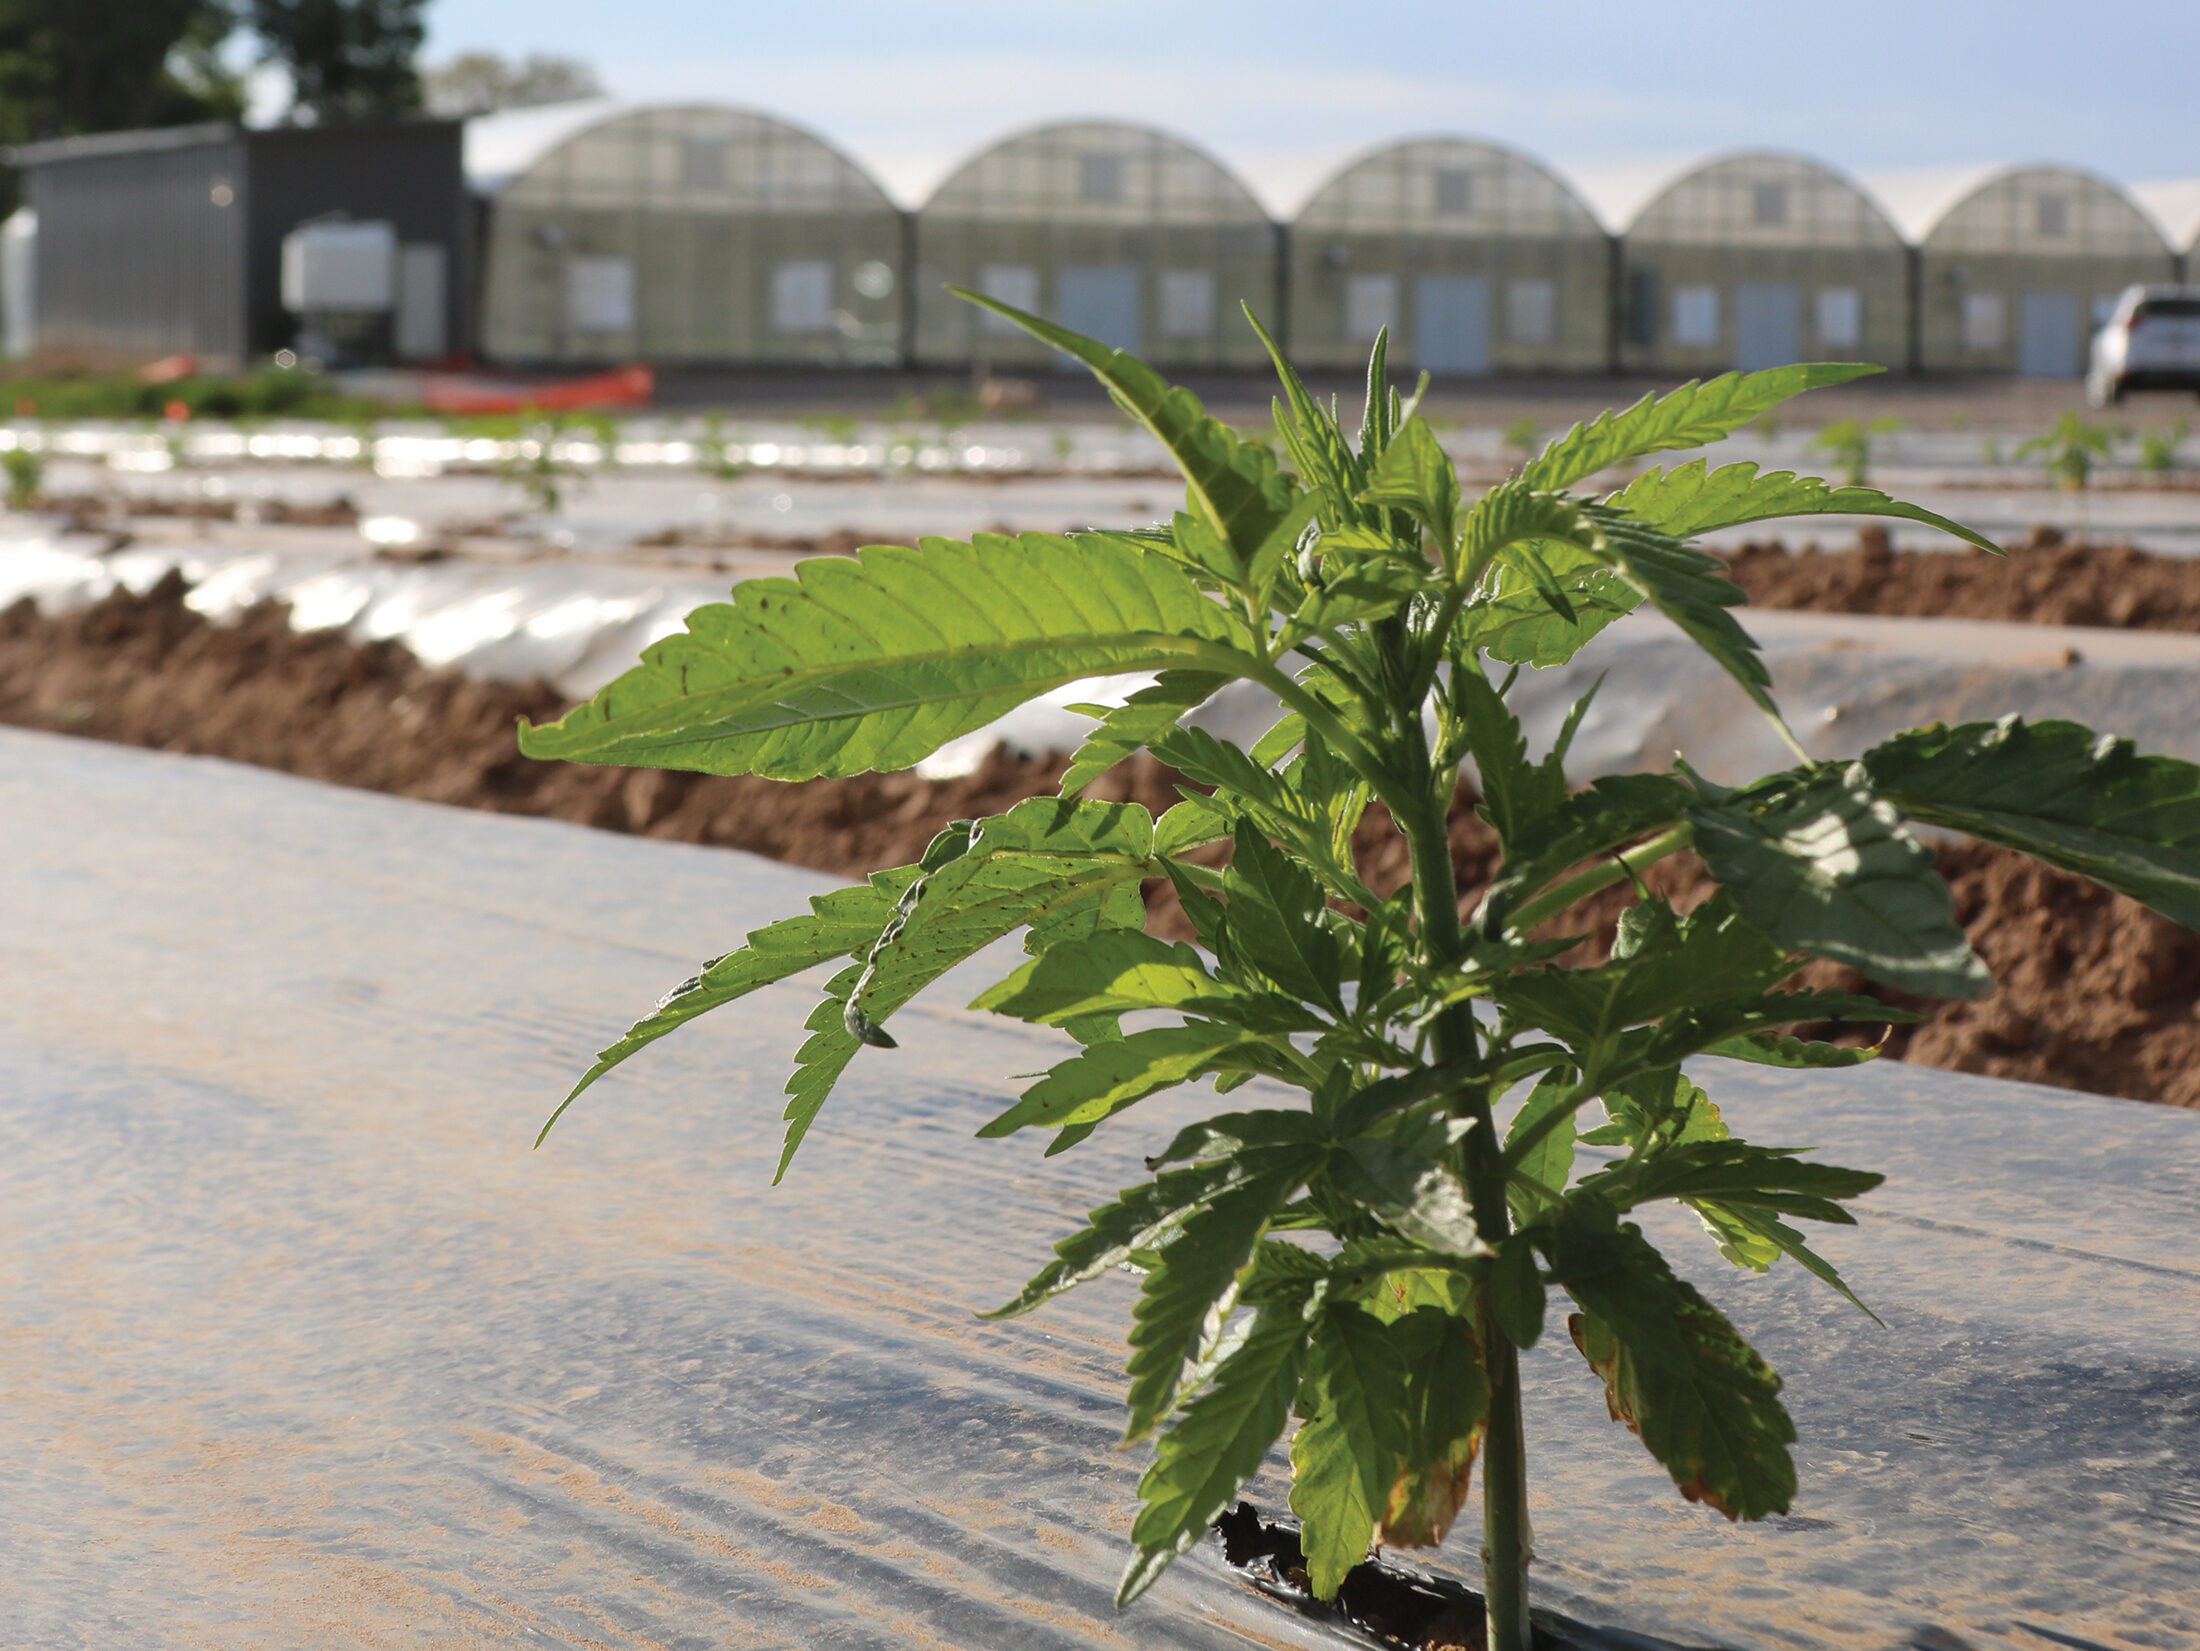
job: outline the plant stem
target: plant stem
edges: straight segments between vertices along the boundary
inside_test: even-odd
[[[1490,1651],[1532,1651],[1527,1580],[1532,1538],[1527,1509],[1525,1448],[1517,1352],[1497,1323],[1487,1289],[1481,1290],[1476,1324],[1490,1393],[1483,1448],[1484,1566],[1487,1641]],[[1462,947],[1448,837],[1448,797],[1439,799],[1424,785],[1425,808],[1417,815],[1401,819],[1412,853],[1416,902],[1427,959],[1436,968],[1452,962]],[[1462,1141],[1467,1182],[1479,1236],[1494,1249],[1508,1235],[1507,1172],[1491,1113],[1489,1084],[1482,1078],[1456,1090],[1456,1110],[1475,1125]],[[1477,1039],[1470,1003],[1447,1008],[1434,1027],[1435,1055],[1440,1064],[1472,1059]]]
[[[1506,930],[1524,935],[1540,923],[1599,890],[1630,877],[1651,864],[1691,844],[1694,827],[1684,822],[1630,849],[1619,851],[1530,901],[1505,918]]]

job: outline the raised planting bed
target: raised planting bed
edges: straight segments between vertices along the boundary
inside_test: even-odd
[[[1155,1102],[1063,1158],[969,1138],[1052,1044],[959,1008],[953,980],[894,1022],[903,1049],[863,1053],[785,1185],[769,1190],[779,1090],[806,993],[776,987],[622,1068],[535,1154],[527,1145],[577,1064],[683,970],[828,881],[748,857],[339,790],[247,768],[14,731],[0,735],[0,843],[6,854],[0,1149],[0,1617],[14,1642],[106,1647],[452,1644],[1219,1648],[1367,1643],[1262,1595],[1208,1542],[1123,1617],[1109,1612],[1141,1457],[1113,1452],[1126,1287],[1099,1285],[1006,1326],[971,1319],[1016,1288],[1030,1259],[1210,1098]],[[2200,1637],[2189,1444],[2200,1421],[2200,1273],[2191,1256],[2200,1116],[1893,1064],[1817,1076],[1722,1068],[1719,1098],[1738,1127],[1890,1173],[1823,1247],[1887,1323],[1882,1330],[1789,1266],[1742,1276],[1677,1225],[1659,1238],[1787,1378],[1803,1489],[1790,1517],[1741,1528],[1675,1498],[1556,1330],[1526,1355],[1539,1605],[1576,1623],[1575,1643],[1858,1647],[2165,1647]],[[1471,1574],[1472,1535],[1458,1531],[1437,1570]],[[1273,1514],[1284,1489],[1274,1465],[1250,1491]]]
[[[994,754],[963,778],[931,782],[909,773],[783,787],[760,781],[540,763],[520,756],[511,733],[518,719],[554,716],[565,699],[548,684],[504,684],[427,668],[395,644],[354,644],[337,631],[294,632],[282,608],[254,607],[234,625],[213,625],[187,606],[180,576],[139,597],[120,590],[87,609],[47,616],[23,603],[0,617],[0,721],[133,744],[220,756],[343,784],[498,812],[543,815],[664,839],[739,848],[844,877],[915,860],[946,820],[992,814],[1057,785],[1062,759]],[[1993,847],[1946,846],[1941,867],[1958,891],[1958,914],[2003,986],[1984,1004],[1936,1004],[1926,1025],[1894,1033],[1891,1052],[1927,1064],[2183,1105],[2200,1103],[2200,941],[2128,900]],[[1807,738],[1855,741],[1914,721],[1919,707],[1882,691],[1898,671],[1912,672],[1925,694],[1969,694],[1968,714],[1992,714],[2008,702],[2055,715],[2058,695],[2093,694],[2078,710],[2106,728],[2153,716],[2146,745],[2200,756],[2200,644],[2165,636],[2131,641],[2193,656],[2068,668],[2055,653],[2027,664],[1991,633],[1971,661],[1934,656],[1900,635],[1875,657],[1856,636],[1781,641],[1782,628],[1815,621],[1757,614],[1777,667],[1809,706],[1838,670],[1871,687],[1845,723],[1799,718]],[[1634,679],[1610,683],[1576,752],[1609,743],[1613,766],[1632,767],[1655,736],[1699,753],[1719,737],[1758,738],[1755,713],[1684,648],[1652,639],[1622,657]],[[1495,866],[1495,838],[1463,798],[1452,825],[1460,887],[1474,900]],[[1165,808],[1174,799],[1173,776],[1143,757],[1100,783],[1094,794]],[[1588,674],[1556,670],[1520,691],[1544,742]],[[1361,842],[1369,876],[1385,893],[1404,879],[1403,847],[1372,826]],[[1653,876],[1685,905],[1708,890],[1684,857]],[[1666,721],[1641,716],[1663,684]],[[1175,898],[1157,883],[1149,897],[1164,906]]]

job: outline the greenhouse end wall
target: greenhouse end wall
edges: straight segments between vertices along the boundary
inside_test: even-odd
[[[1919,361],[1926,371],[2009,373],[2040,377],[2077,377],[2084,372],[2090,341],[2127,285],[2178,280],[2180,260],[2138,206],[2111,184],[2082,172],[2028,167],[1995,177],[1949,208],[1919,248]]]
[[[1350,162],[1311,195],[1291,227],[1288,284],[1290,344],[1295,359],[1305,366],[1349,370],[1363,365],[1378,329],[1389,328],[1391,359],[1449,377],[1493,372],[1596,371],[1609,366],[1612,246],[1593,214],[1558,177],[1518,153],[1476,140],[1435,137],[1390,144]]]
[[[1242,303],[1273,327],[1280,313],[1280,233],[1248,190],[1209,157],[1162,132],[1106,123],[1079,123],[1021,133],[979,154],[946,180],[915,217],[914,359],[920,365],[1032,368],[1061,364],[1066,358],[944,289],[953,285],[979,291],[1141,356],[1163,369],[1260,368],[1266,353],[1239,311]]]
[[[593,362],[640,358],[661,362],[825,367],[898,364],[902,356],[903,218],[876,184],[845,156],[804,131],[750,112],[706,105],[616,113],[555,143],[491,195],[483,334],[487,353],[512,363]]]
[[[1679,178],[1645,206],[1623,237],[1618,362],[1627,371],[1666,374],[1756,370],[1806,359],[1868,361],[1900,369],[1910,361],[1910,254],[1896,227],[1870,198],[1841,175],[1800,156],[1747,153],[1713,161]]]

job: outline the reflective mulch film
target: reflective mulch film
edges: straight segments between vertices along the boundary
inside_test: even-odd
[[[662,1044],[591,1093],[538,1154],[527,1143],[578,1064],[668,985],[823,882],[739,856],[347,793],[217,763],[0,733],[0,1044],[0,1641],[42,1646],[1294,1646],[1343,1641],[1250,1589],[1203,1547],[1126,1616],[1108,1609],[1143,1457],[1113,1449],[1127,1285],[1110,1280],[1014,1325],[976,1323],[1196,1100],[1132,1115],[1063,1159],[970,1136],[1044,1046],[940,1002],[896,1020],[902,1050],[864,1054],[781,1189],[769,1189],[782,1075],[806,995],[770,991]],[[1802,1077],[1719,1070],[1716,1092],[1749,1133],[1892,1174],[1826,1249],[1888,1323],[1880,1330],[1788,1266],[1763,1280],[1730,1272],[1704,1241],[1688,1268],[1788,1377],[1804,1491],[1791,1517],[1740,1530],[1680,1498],[1605,1407],[1561,1333],[1528,1358],[1540,1598],[1575,1620],[1699,1645],[1786,1646],[2170,1646],[2200,1636],[2200,1270],[2192,1260],[2200,1121],[2189,1113],[1902,1069]],[[1456,1575],[1475,1564],[1466,1531],[1436,1558]],[[1285,1487],[1272,1470],[1251,1493],[1272,1514]]]

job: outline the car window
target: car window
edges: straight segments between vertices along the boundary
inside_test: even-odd
[[[2133,320],[2160,319],[2200,319],[2200,297],[2186,297],[2153,299],[2144,302],[2134,311]]]

